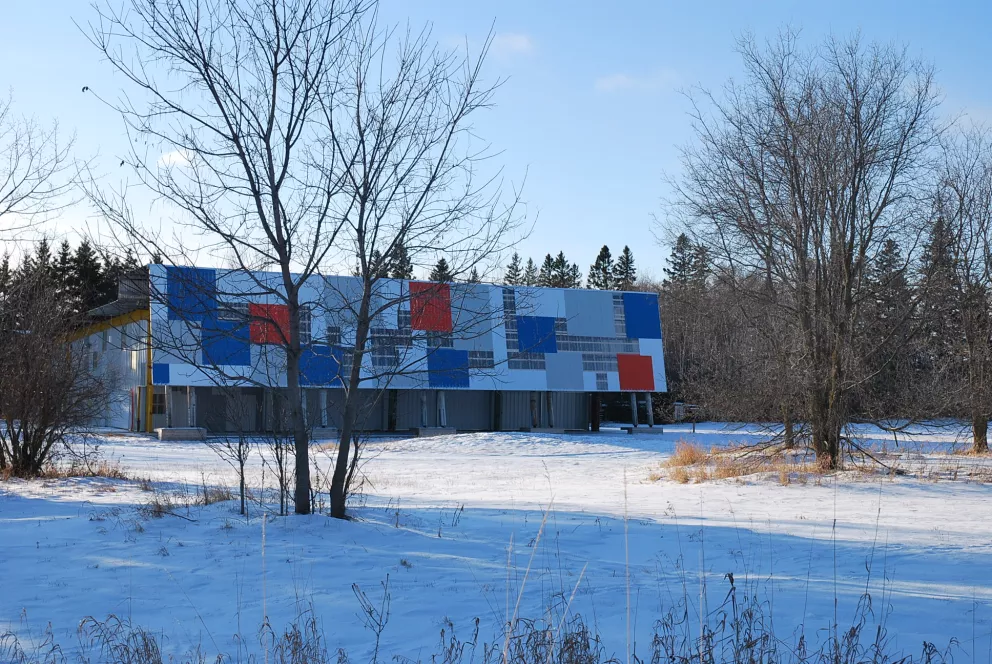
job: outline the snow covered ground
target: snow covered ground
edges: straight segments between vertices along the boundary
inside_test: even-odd
[[[364,660],[371,644],[353,584],[377,604],[388,575],[391,614],[382,635],[382,652],[424,659],[437,650],[442,621],[448,617],[465,637],[478,617],[483,637],[491,642],[521,596],[519,616],[539,617],[555,597],[574,598],[570,608],[596,627],[609,649],[623,659],[629,626],[639,656],[647,655],[654,622],[680,601],[688,601],[691,618],[718,609],[730,586],[725,574],[733,573],[739,588],[755,588],[772,609],[777,634],[786,639],[803,622],[809,639],[827,636],[836,611],[841,628],[849,624],[866,589],[872,596],[873,620],[886,626],[894,648],[916,654],[925,639],[942,647],[955,637],[960,661],[989,661],[992,650],[992,485],[973,472],[992,462],[960,455],[954,430],[898,437],[864,430],[874,448],[910,472],[903,476],[849,473],[782,485],[772,476],[681,484],[656,475],[680,438],[708,448],[758,438],[759,428],[703,424],[692,435],[686,427],[666,427],[664,435],[484,433],[422,439],[373,441],[366,451],[368,482],[349,523],[316,516],[262,519],[256,503],[246,521],[229,501],[153,519],[139,510],[158,492],[196,492],[201,485],[235,487],[236,473],[203,443],[161,443],[148,437],[107,435],[101,451],[139,481],[77,479],[0,483],[0,632],[9,627],[26,640],[39,637],[48,622],[62,646],[72,648],[80,619],[115,614],[153,631],[176,653],[198,643],[210,652],[237,652],[236,634],[254,640],[265,615],[277,630],[293,619],[301,603],[314,605],[331,649],[345,648],[355,661]],[[248,471],[251,490],[274,485],[256,454]]]

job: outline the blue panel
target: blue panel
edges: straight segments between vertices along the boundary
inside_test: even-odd
[[[154,363],[152,366],[152,383],[158,385],[167,385],[170,381],[170,368],[169,364],[163,363]]]
[[[339,372],[344,352],[338,348],[333,348],[323,345],[316,345],[302,349],[300,364],[300,379],[301,385],[329,385],[337,387],[343,386],[343,382]]]
[[[428,363],[429,384],[431,388],[470,388],[469,371],[469,362],[468,351],[458,350],[447,348],[440,348],[430,351],[427,357]]]
[[[650,293],[623,293],[623,299],[626,323],[626,337],[632,339],[661,339],[660,314],[657,295]]]
[[[542,353],[557,353],[557,346],[555,336],[555,319],[551,317],[516,316],[519,348],[519,352]]]
[[[203,364],[217,366],[250,366],[251,358],[249,339],[249,325],[243,322],[219,320],[208,319],[204,321],[202,331],[202,348]]]
[[[215,313],[217,309],[216,296],[216,274],[214,270],[197,268],[171,266],[166,268],[168,315],[169,320],[183,320],[191,322],[198,322]]]

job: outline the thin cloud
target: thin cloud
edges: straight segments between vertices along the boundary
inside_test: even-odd
[[[678,75],[674,70],[664,69],[654,74],[646,76],[636,76],[625,73],[618,73],[598,78],[594,81],[595,91],[609,93],[627,91],[636,91],[641,92],[662,90],[673,86],[678,80]]]
[[[158,160],[158,165],[161,167],[169,167],[173,166],[186,167],[191,164],[191,160],[185,150],[176,150],[163,154]]]
[[[494,54],[498,56],[524,55],[532,53],[535,49],[535,44],[533,39],[529,35],[521,33],[499,33],[493,36],[491,48]]]

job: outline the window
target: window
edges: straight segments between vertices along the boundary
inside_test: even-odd
[[[336,326],[329,326],[327,329],[327,341],[328,345],[333,346],[341,346],[341,328]]]
[[[247,322],[249,319],[248,302],[220,302],[218,309],[218,319],[225,320],[243,322]]]
[[[162,415],[166,414],[166,395],[164,392],[160,393],[155,392],[152,396],[152,415]]]
[[[312,316],[310,311],[300,311],[300,341],[301,345],[310,345],[312,338],[311,332],[312,328]]]

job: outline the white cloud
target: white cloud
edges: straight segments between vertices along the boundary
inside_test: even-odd
[[[636,76],[624,73],[618,73],[602,77],[596,79],[594,85],[596,90],[600,92],[641,91],[654,91],[669,88],[678,82],[679,78],[676,72],[670,69],[663,69],[653,74],[645,76]]]
[[[522,55],[533,53],[535,47],[534,41],[529,35],[521,33],[499,33],[493,36],[491,49],[495,55],[499,56]]]
[[[163,154],[158,160],[158,165],[161,167],[173,167],[171,166],[185,167],[190,165],[191,161],[186,151],[182,150],[176,150]]]

